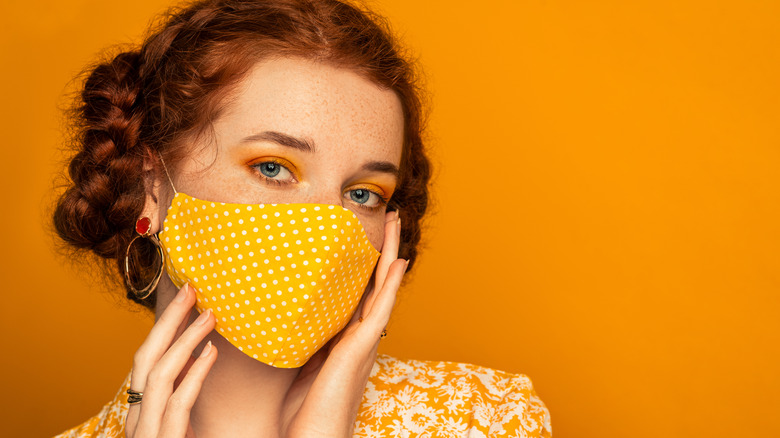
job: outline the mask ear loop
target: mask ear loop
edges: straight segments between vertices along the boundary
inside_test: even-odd
[[[158,151],[158,155],[160,159],[161,163],[163,167],[168,180],[170,184],[171,185],[175,195],[179,194],[175,187],[166,165],[161,155]]]

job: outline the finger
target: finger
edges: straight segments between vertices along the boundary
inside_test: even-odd
[[[173,301],[169,304],[144,341],[134,355],[130,388],[137,391],[144,392],[149,371],[169,347],[174,339],[186,328],[195,298],[194,292],[189,285],[185,285],[179,291]],[[126,431],[134,431],[137,424],[141,408],[138,404],[129,405],[126,421]]]
[[[173,392],[175,379],[182,371],[197,345],[214,329],[215,319],[209,308],[199,316],[184,332],[165,353],[149,372],[146,382],[146,387],[139,417],[137,431],[142,436],[154,436],[158,432],[161,425],[162,415],[165,411],[167,403]]]
[[[361,326],[365,326],[364,331],[373,339],[379,336],[386,326],[389,320],[395,301],[398,289],[408,266],[408,261],[403,259],[397,259],[390,267],[388,276],[381,290],[377,293],[373,304],[364,318]]]
[[[174,382],[173,390],[175,391],[178,386],[183,378],[187,373],[189,369],[196,359],[195,357],[190,356],[181,371],[177,377]],[[190,312],[190,316],[184,319],[177,330],[175,335],[173,339],[173,343],[177,340],[190,324],[191,314]]]
[[[191,307],[189,311],[182,320],[180,324],[177,328],[171,341],[167,347],[169,348],[181,335],[187,328],[191,322],[192,315],[194,308]],[[196,318],[198,316],[198,312],[196,310],[195,314]]]
[[[146,339],[135,353],[131,378],[131,388],[137,391],[143,391],[147,375],[156,362],[160,359],[170,346],[182,325],[186,327],[191,310],[195,300],[194,290],[186,283],[179,291],[152,328]]]
[[[181,371],[174,381],[173,390],[175,392],[178,387],[182,381],[197,358],[190,356],[187,360]]]
[[[386,214],[386,219],[384,233],[384,239],[380,258],[377,264],[377,270],[375,280],[375,290],[381,289],[387,274],[387,270],[392,262],[397,259],[399,244],[400,217],[397,211]]]
[[[160,431],[160,436],[169,437],[185,436],[188,430],[190,413],[201,389],[204,380],[217,358],[217,349],[209,342],[204,348],[199,357],[195,360],[178,387],[167,401]]]
[[[173,390],[175,391],[190,368],[195,361],[196,357],[190,356],[179,374],[179,375],[173,383]],[[180,327],[176,330],[176,334],[173,338],[173,342],[175,342],[193,321],[194,322],[196,318],[197,320],[198,312],[195,312],[196,317],[192,320],[192,312],[190,312],[190,316],[184,319],[179,326]]]
[[[360,315],[364,317],[371,307],[375,299],[377,291],[381,290],[387,276],[390,265],[397,259],[400,239],[400,218],[397,214],[385,223],[385,236],[381,254],[377,265],[374,284],[372,290],[367,297],[361,311]]]

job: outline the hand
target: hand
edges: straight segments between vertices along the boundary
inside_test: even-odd
[[[185,285],[165,310],[135,354],[132,372],[130,389],[144,393],[142,403],[129,405],[124,435],[129,438],[193,436],[190,426],[190,411],[199,393],[203,381],[217,358],[217,349],[209,342],[203,349],[197,359],[192,356],[193,351],[214,327],[215,319],[210,309],[204,312],[190,325],[189,319],[195,300],[195,292],[189,285]]]
[[[376,358],[380,335],[388,323],[399,287],[409,261],[397,258],[400,239],[400,221],[395,211],[386,214],[385,237],[381,255],[377,264],[374,286],[359,306],[349,324],[333,339],[312,357],[304,366],[288,392],[283,409],[281,437],[351,437],[364,389]]]

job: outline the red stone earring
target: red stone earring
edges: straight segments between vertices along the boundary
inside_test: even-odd
[[[151,219],[147,217],[142,217],[135,223],[135,230],[137,234],[129,243],[126,251],[125,262],[125,268],[124,273],[127,286],[136,296],[139,300],[143,300],[150,296],[155,289],[161,277],[164,267],[164,252],[161,244],[157,236],[150,233],[151,229]],[[153,279],[148,285],[141,289],[135,288],[130,278],[130,248],[137,238],[144,238],[150,240],[155,247],[160,257],[159,269],[156,273]]]
[[[135,227],[136,232],[142,237],[147,237],[151,229],[151,219],[147,217],[142,217],[137,220]]]

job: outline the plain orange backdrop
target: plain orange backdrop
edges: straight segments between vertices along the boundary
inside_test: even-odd
[[[436,205],[425,238],[426,248],[412,280],[404,289],[380,351],[405,358],[470,362],[529,375],[551,412],[556,437],[683,437],[780,436],[780,177],[780,3],[773,1],[600,0],[591,2],[543,0],[467,1],[374,0],[372,5],[387,17],[424,66],[432,96],[430,145],[437,170],[435,184]],[[151,318],[117,300],[91,272],[78,271],[56,253],[48,222],[54,176],[62,170],[63,108],[74,77],[108,45],[138,42],[152,16],[168,7],[168,0],[38,2],[6,1],[0,21],[1,171],[2,199],[0,261],[2,280],[0,374],[2,436],[50,436],[88,418],[113,396],[130,367],[132,355],[151,325]]]

